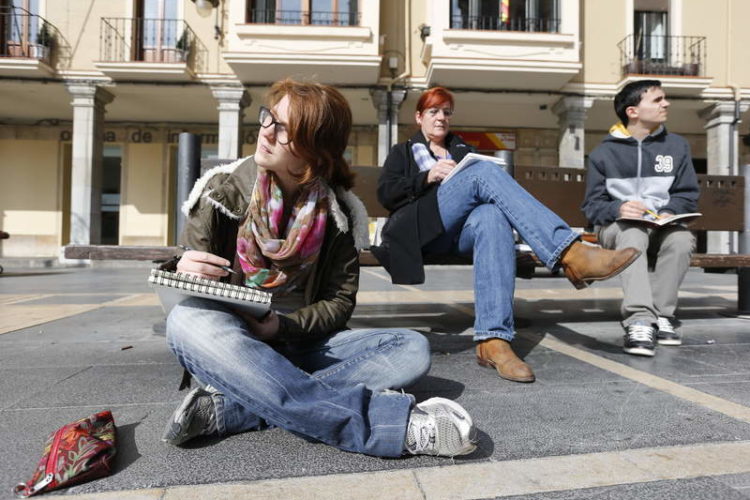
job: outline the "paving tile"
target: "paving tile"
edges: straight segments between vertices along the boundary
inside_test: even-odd
[[[662,481],[621,485],[615,486],[526,495],[502,497],[507,500],[588,500],[592,499],[603,500],[638,500],[649,499],[672,500],[747,500],[747,496],[741,491],[722,484],[712,478],[698,478],[684,480]]]
[[[175,401],[179,401],[180,397],[175,391],[182,374],[182,368],[176,363],[171,364],[144,364],[92,365],[66,369],[73,374],[63,378],[58,377],[53,383],[37,386],[35,391],[18,399],[10,408],[52,408],[90,405],[107,406]],[[34,369],[18,370],[18,382],[33,374]]]
[[[552,289],[556,299],[522,299],[515,301],[520,331],[514,346],[534,368],[539,380],[533,384],[516,384],[498,378],[493,371],[476,366],[471,330],[473,322],[470,303],[360,304],[351,326],[414,326],[427,334],[433,352],[431,373],[409,389],[421,400],[437,395],[454,398],[467,407],[480,428],[480,451],[454,460],[424,456],[390,460],[342,452],[277,429],[246,433],[221,439],[199,439],[182,450],[159,441],[165,422],[184,395],[175,391],[181,370],[164,343],[164,316],[157,306],[107,307],[0,336],[0,442],[10,444],[0,449],[0,492],[28,476],[38,460],[46,435],[61,425],[109,406],[115,414],[120,442],[115,475],[73,488],[67,493],[83,495],[145,488],[132,498],[151,498],[166,486],[205,485],[323,476],[378,471],[405,472],[423,468],[495,463],[518,458],[533,459],[593,452],[639,450],[658,446],[724,443],[750,439],[750,425],[645,386],[544,347],[539,341],[551,337],[599,356],[748,406],[747,340],[741,321],[721,315],[734,307],[724,295],[736,282],[736,275],[707,275],[690,271],[684,289],[709,295],[684,299],[687,345],[649,360],[624,355],[620,349],[619,304],[609,283],[600,287],[601,298],[582,300],[563,278],[542,277],[515,282],[527,297],[540,297]],[[145,282],[148,269],[81,269],[2,278],[0,293],[12,289],[14,294],[59,293],[81,296],[92,291],[110,296],[150,292]],[[741,474],[731,480],[725,477],[667,481],[562,492],[575,498],[680,498],[728,498],[749,488]],[[419,291],[471,290],[471,268],[428,268],[428,281]],[[407,290],[365,271],[362,280],[362,290]]]

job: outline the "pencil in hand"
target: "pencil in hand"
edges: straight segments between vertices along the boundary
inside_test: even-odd
[[[218,267],[225,271],[226,271],[232,274],[237,274],[237,272],[230,268],[230,267],[222,265],[216,265],[216,267]],[[191,247],[179,244],[178,243],[177,247],[185,251],[189,251],[193,250]],[[214,265],[216,264],[211,264]]]

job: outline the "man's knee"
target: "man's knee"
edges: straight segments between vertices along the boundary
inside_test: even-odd
[[[664,237],[660,249],[683,253],[691,253],[695,250],[696,240],[694,235],[687,228],[682,230],[676,230],[672,231]]]
[[[642,251],[645,252],[649,245],[649,236],[648,232],[645,228],[634,226],[626,226],[616,234],[614,249],[620,249],[629,247],[633,247]]]

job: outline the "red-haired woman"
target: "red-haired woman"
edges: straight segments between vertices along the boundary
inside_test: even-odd
[[[382,233],[383,243],[372,251],[390,273],[394,283],[415,284],[424,282],[423,254],[473,254],[474,271],[475,313],[474,335],[478,363],[496,368],[500,377],[517,382],[533,382],[535,377],[530,367],[515,355],[509,344],[515,335],[512,309],[514,290],[516,257],[513,230],[514,228],[549,269],[561,268],[577,288],[614,276],[630,264],[641,253],[630,247],[616,252],[582,244],[577,234],[555,214],[530,195],[494,162],[482,161],[461,170],[446,183],[440,182],[472,148],[449,131],[454,108],[454,97],[445,88],[435,87],[423,92],[417,104],[415,118],[420,130],[409,140],[394,146],[387,158],[379,181],[378,198],[392,214]]]
[[[428,343],[422,335],[407,329],[346,329],[354,308],[359,276],[357,243],[367,242],[365,207],[349,190],[354,178],[343,156],[351,128],[351,111],[342,94],[330,86],[284,80],[272,85],[267,107],[261,107],[259,118],[261,128],[255,155],[209,171],[196,185],[184,208],[189,221],[181,240],[196,250],[184,252],[176,270],[218,280],[229,274],[219,266],[232,266],[244,285],[273,291],[273,312],[263,320],[243,315],[217,301],[191,298],[173,308],[167,320],[167,343],[185,369],[200,383],[174,411],[162,439],[176,446],[203,435],[224,435],[276,426],[349,451],[392,457],[407,453],[455,456],[475,450],[475,433],[469,413],[452,401],[436,397],[415,405],[414,396],[393,390],[411,384],[427,372],[431,363]]]

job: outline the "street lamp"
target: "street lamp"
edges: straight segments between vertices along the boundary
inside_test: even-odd
[[[198,13],[201,17],[208,17],[210,14],[213,8],[218,7],[219,0],[192,0],[195,4],[196,9]]]

